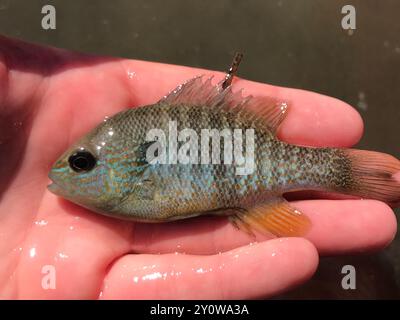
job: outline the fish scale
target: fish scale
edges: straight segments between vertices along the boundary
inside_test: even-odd
[[[280,191],[303,187],[320,186],[329,182],[321,180],[325,172],[309,173],[301,160],[292,168],[289,160],[297,154],[300,160],[305,154],[313,153],[314,149],[292,146],[278,141],[263,127],[257,127],[253,124],[256,129],[256,145],[260,147],[255,156],[256,171],[252,174],[244,176],[235,175],[235,165],[182,165],[178,164],[151,166],[147,169],[150,176],[157,176],[161,197],[175,199],[162,209],[174,216],[181,211],[194,210],[214,210],[228,206],[237,207],[255,197],[269,197],[266,193],[273,190]],[[191,128],[200,136],[202,128],[215,128],[220,130],[224,128],[239,128],[246,129],[251,128],[251,124],[246,124],[246,119],[239,114],[235,117],[228,118],[223,110],[217,109],[210,111],[208,106],[172,105],[164,105],[160,104],[146,108],[147,113],[140,109],[129,109],[114,119],[111,117],[103,130],[108,131],[113,128],[115,136],[124,136],[124,142],[133,141],[140,144],[145,142],[146,133],[151,129],[158,128],[168,133],[169,121],[176,121],[178,125],[178,131],[187,128]],[[332,152],[325,156],[320,155],[322,150],[318,150],[317,154],[313,156],[313,168],[320,163],[324,163],[323,170],[329,168],[334,164],[329,162]],[[188,181],[194,184],[196,192],[192,192],[190,184],[185,184],[189,191],[180,196],[182,184]],[[191,121],[194,115],[209,115],[198,121]],[[208,188],[213,182],[217,183],[215,188]],[[292,178],[297,173],[302,174],[296,179]],[[142,119],[155,119],[155,121],[142,121]],[[149,212],[148,203],[143,210]],[[206,198],[214,200],[201,203]],[[221,148],[221,158],[223,158],[223,152]],[[163,214],[164,219],[168,214]],[[127,145],[126,148],[134,148]],[[183,201],[187,202],[184,206]]]
[[[242,97],[241,92],[233,92],[231,85],[223,89],[218,85],[214,86],[209,79],[204,82],[202,77],[196,77],[177,88],[155,104],[123,111],[107,119],[73,145],[55,163],[50,174],[53,184],[48,188],[55,193],[101,214],[129,220],[151,222],[162,222],[208,214],[228,214],[231,221],[235,226],[248,233],[258,232],[271,233],[277,236],[297,236],[305,234],[311,225],[309,218],[291,206],[282,196],[286,192],[305,190],[318,190],[348,194],[395,203],[400,201],[400,184],[393,178],[393,174],[400,170],[400,162],[389,155],[370,151],[334,148],[316,148],[292,145],[279,140],[276,133],[288,110],[287,104],[278,102],[268,97]],[[147,141],[147,135],[153,128],[165,133],[167,142],[171,123],[176,123],[178,132],[184,129],[192,129],[199,138],[197,143],[200,147],[202,130],[242,130],[243,151],[247,150],[246,130],[254,130],[254,171],[240,176],[237,170],[238,164],[235,153],[232,164],[223,163],[225,145],[221,144],[219,155],[222,163],[150,163],[146,155],[152,142]],[[180,149],[183,145],[195,146],[196,142],[190,139],[184,143],[175,141],[165,149],[167,156],[172,148]],[[81,170],[74,170],[70,162],[77,158],[90,164]],[[209,140],[208,145],[211,152],[213,146]],[[200,151],[196,154],[200,160]]]

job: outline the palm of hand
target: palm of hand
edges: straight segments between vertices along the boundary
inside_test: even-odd
[[[391,241],[396,229],[396,221],[390,208],[381,202],[369,200],[317,200],[299,201],[294,204],[313,220],[313,228],[306,239],[294,238],[266,240],[260,237],[257,242],[232,227],[225,218],[206,217],[167,224],[153,225],[130,223],[100,216],[56,197],[45,189],[49,182],[47,175],[52,163],[72,142],[97,124],[107,115],[111,115],[129,106],[143,105],[154,102],[181,82],[204,72],[195,69],[129,60],[88,57],[63,51],[28,45],[0,37],[0,254],[0,296],[12,298],[201,298],[247,298],[273,295],[307,279],[313,274],[318,262],[317,249],[321,254],[372,250],[381,248]],[[292,101],[292,109],[280,131],[280,137],[288,142],[311,145],[349,146],[357,142],[362,133],[362,123],[357,113],[345,104],[335,99],[304,91],[269,86],[238,79],[235,88],[244,88],[249,94],[274,96]],[[46,266],[51,266],[55,273],[55,289],[43,286]]]

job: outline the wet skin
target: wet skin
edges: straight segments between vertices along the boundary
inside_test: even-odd
[[[183,81],[200,74],[214,74],[221,78],[223,74],[204,70],[124,59],[91,57],[61,50],[34,46],[0,36],[0,298],[106,298],[244,298],[269,297],[286,290],[310,278],[318,265],[318,254],[327,255],[371,251],[381,249],[390,243],[396,231],[396,220],[392,210],[385,204],[374,200],[312,199],[292,202],[295,206],[310,217],[314,226],[306,238],[267,239],[261,236],[255,239],[237,230],[223,217],[205,217],[164,224],[144,224],[127,222],[101,216],[59,198],[48,191],[48,172],[54,160],[78,138],[95,126],[107,115],[111,115],[129,106],[133,107],[153,103]],[[279,132],[279,138],[291,143],[314,146],[353,146],[362,135],[363,123],[358,113],[344,102],[315,93],[234,79],[235,88],[244,88],[244,94],[267,95],[291,102],[291,109]],[[56,273],[56,289],[44,290],[41,284],[43,276],[42,269],[46,265],[54,265]]]

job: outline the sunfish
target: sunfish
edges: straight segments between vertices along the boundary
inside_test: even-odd
[[[155,104],[125,110],[105,120],[66,151],[54,164],[49,175],[52,183],[48,188],[53,193],[98,213],[117,218],[143,222],[163,222],[208,214],[227,215],[235,226],[248,233],[258,232],[272,234],[276,236],[301,236],[306,234],[311,225],[308,217],[291,206],[282,196],[286,192],[305,190],[315,190],[339,193],[380,200],[392,204],[400,202],[400,183],[392,176],[400,170],[400,161],[388,154],[344,148],[318,148],[292,145],[279,140],[276,133],[290,106],[269,98],[246,96],[232,90],[231,81],[239,59],[236,59],[224,81],[215,85],[203,76],[194,78],[179,86]]]

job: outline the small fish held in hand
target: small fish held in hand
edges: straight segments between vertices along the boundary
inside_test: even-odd
[[[317,148],[292,145],[277,139],[276,133],[289,108],[287,104],[263,97],[243,97],[240,92],[233,92],[231,82],[240,60],[238,55],[226,77],[220,84],[213,85],[210,78],[196,77],[181,85],[155,104],[123,111],[107,119],[78,141],[55,162],[49,175],[53,183],[48,187],[51,192],[98,213],[122,219],[145,222],[164,222],[206,214],[227,215],[235,226],[248,233],[259,232],[273,234],[277,236],[301,236],[306,234],[311,225],[308,218],[289,204],[282,195],[287,192],[303,190],[315,190],[339,193],[380,200],[393,205],[400,202],[400,183],[392,176],[400,170],[400,161],[390,155],[371,151],[339,148]]]

